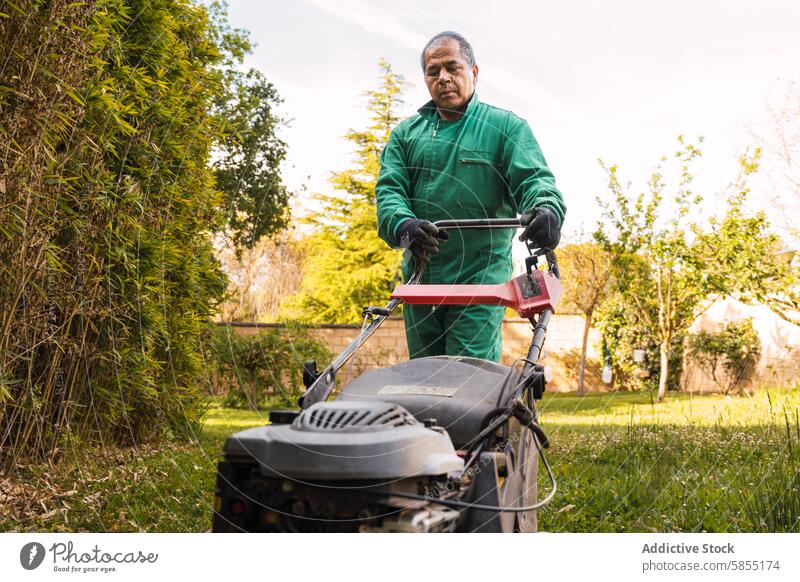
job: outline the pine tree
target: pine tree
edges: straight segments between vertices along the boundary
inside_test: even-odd
[[[386,245],[377,235],[375,187],[380,167],[380,154],[399,118],[396,112],[405,83],[400,75],[394,73],[388,62],[380,60],[381,74],[378,89],[363,92],[371,115],[371,124],[362,131],[350,130],[344,137],[354,145],[355,164],[352,168],[334,173],[330,181],[335,190],[333,194],[318,194],[314,197],[321,208],[306,218],[314,227],[314,231],[304,242],[307,258],[304,264],[301,291],[287,301],[283,314],[308,321],[348,323],[360,322],[363,305],[384,304],[393,285],[400,277],[400,254]]]

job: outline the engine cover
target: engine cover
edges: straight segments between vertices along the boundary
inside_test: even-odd
[[[407,410],[419,420],[434,419],[447,430],[455,447],[462,448],[478,433],[483,419],[497,404],[503,381],[510,368],[490,361],[463,357],[436,356],[415,359],[389,367],[367,371],[345,386],[336,402],[392,402]]]
[[[395,403],[359,401],[321,401],[306,409],[290,424],[258,427],[237,433],[227,439],[223,450],[227,461],[255,461],[264,477],[306,480],[379,480],[442,475],[463,470],[463,460],[456,455],[452,442],[443,430],[426,428],[401,406]]]

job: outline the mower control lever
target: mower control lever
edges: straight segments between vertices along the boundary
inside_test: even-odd
[[[389,317],[390,313],[390,309],[374,306],[367,306],[362,309],[362,318],[367,317],[372,319],[376,316]]]

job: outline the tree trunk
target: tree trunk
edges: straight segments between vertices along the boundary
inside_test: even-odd
[[[585,373],[587,354],[587,350],[588,338],[591,327],[593,313],[591,311],[585,315],[585,322],[582,341],[582,348],[579,366],[577,392],[580,397],[585,394]]]
[[[660,366],[659,385],[657,397],[657,401],[661,402],[665,394],[668,382],[669,364],[669,346],[668,342],[662,342],[660,346]]]

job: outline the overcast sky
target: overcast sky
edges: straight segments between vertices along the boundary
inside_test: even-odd
[[[714,196],[736,177],[736,158],[753,140],[746,127],[761,114],[769,92],[784,80],[797,77],[800,70],[800,2],[680,0],[659,3],[628,0],[538,2],[466,1],[448,3],[411,0],[373,1],[359,0],[323,1],[230,0],[231,24],[249,29],[257,46],[248,64],[259,69],[274,83],[285,101],[281,113],[294,120],[283,134],[289,146],[289,159],[283,172],[287,185],[295,191],[306,183],[311,191],[328,191],[328,172],[348,167],[350,146],[341,138],[349,128],[363,128],[367,119],[360,93],[376,85],[379,59],[383,57],[414,86],[407,92],[404,114],[408,116],[429,99],[419,67],[419,54],[427,39],[441,30],[456,30],[472,42],[480,69],[477,89],[482,101],[510,110],[529,121],[568,204],[566,236],[571,239],[580,228],[591,230],[600,216],[594,198],[605,193],[605,179],[596,159],[619,164],[623,177],[641,185],[662,155],[674,153],[677,135],[705,137],[703,160],[698,164],[696,188],[709,196],[709,209],[715,206]]]

